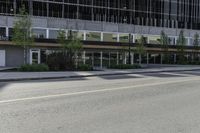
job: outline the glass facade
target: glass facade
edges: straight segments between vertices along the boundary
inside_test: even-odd
[[[116,23],[125,23],[138,25],[155,26],[160,27],[179,28],[196,29],[200,29],[200,0],[48,0],[44,1],[40,0],[0,0],[0,14],[5,15],[12,15],[19,12],[19,9],[23,4],[31,15],[38,16],[42,16],[64,18],[80,19],[87,20],[98,21],[102,21]]]

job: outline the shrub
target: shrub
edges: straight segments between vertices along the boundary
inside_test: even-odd
[[[43,64],[24,64],[26,65],[22,65],[19,69],[19,71],[26,72],[36,72],[49,71],[49,67],[47,65]]]
[[[57,52],[53,53],[49,55],[48,56],[47,61],[47,65],[48,65],[50,70],[53,71],[58,71],[65,70],[65,65],[63,55],[61,52]]]
[[[121,64],[117,65],[111,65],[110,68],[113,69],[138,69],[142,67],[138,64],[131,65],[129,64]]]
[[[93,70],[93,67],[91,65],[85,64],[80,64],[79,66],[78,64],[77,70],[84,71],[89,71]]]

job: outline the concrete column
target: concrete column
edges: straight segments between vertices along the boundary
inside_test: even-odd
[[[161,54],[160,64],[162,64],[163,58],[163,54]]]
[[[84,36],[83,40],[86,40],[87,39],[86,34],[87,36],[87,32],[85,30],[84,32]]]
[[[133,36],[133,40],[132,40],[134,44],[135,42],[135,34],[131,35]]]
[[[86,64],[86,51],[83,51],[83,64]]]
[[[103,52],[101,50],[100,55],[100,67],[102,70],[103,66]]]
[[[131,63],[133,66],[134,62],[134,53],[131,53]]]
[[[124,64],[127,64],[127,59],[126,56],[127,58],[127,53],[125,52],[124,60]]]
[[[49,29],[46,29],[46,38],[49,39]]]
[[[120,37],[118,33],[117,36],[117,42],[120,42]]]
[[[119,52],[117,52],[117,65],[119,65]]]
[[[6,37],[9,37],[9,27],[6,27]]]
[[[147,64],[149,64],[149,53],[147,53]]]
[[[103,41],[103,32],[101,32],[101,41]]]

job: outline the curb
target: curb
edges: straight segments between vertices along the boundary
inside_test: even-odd
[[[189,69],[191,70],[186,69],[178,70],[164,70],[152,71],[136,72],[125,72],[119,73],[121,72],[116,73],[112,73],[98,74],[84,75],[68,76],[48,77],[41,77],[37,78],[39,77],[30,78],[26,78],[10,79],[0,79],[0,82],[4,82],[17,81],[22,81],[35,80],[39,80],[54,79],[70,79],[81,78],[88,77],[103,76],[110,76],[114,75],[112,76],[119,75],[133,74],[154,73],[170,72],[175,72],[190,71],[200,71],[200,67],[199,69],[191,69],[193,70]]]

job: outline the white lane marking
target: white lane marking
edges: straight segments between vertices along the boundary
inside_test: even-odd
[[[4,100],[0,101],[0,104],[7,103],[18,102],[22,101],[35,100],[44,99],[53,98],[65,96],[72,96],[79,95],[88,94],[101,92],[112,91],[120,90],[129,89],[137,88],[142,87],[147,87],[152,86],[163,85],[168,84],[179,83],[191,81],[199,81],[200,79],[200,77],[196,77],[198,78],[192,78],[184,80],[180,80],[172,81],[163,82],[155,83],[145,84],[130,86],[116,88],[104,89],[96,90],[86,91],[78,92],[70,93],[56,94],[52,95],[40,96],[25,98],[14,99],[8,100]]]

